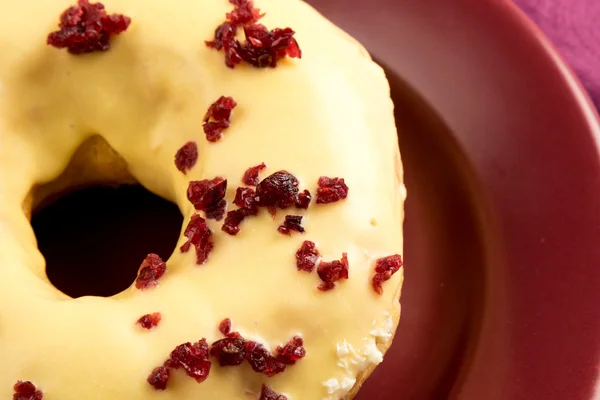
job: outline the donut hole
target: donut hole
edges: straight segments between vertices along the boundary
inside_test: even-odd
[[[36,185],[24,201],[23,208],[28,217],[32,215],[31,222],[40,250],[46,261],[46,275],[51,284],[59,290],[72,298],[90,296],[111,297],[129,288],[135,280],[140,265],[148,253],[155,253],[167,260],[177,245],[184,218],[176,205],[152,193],[139,184],[129,171],[127,162],[99,135],[93,135],[83,142],[75,152],[64,171],[52,181]]]
[[[73,298],[88,296],[110,297],[130,287],[136,278],[139,265],[148,253],[157,253],[164,259],[169,258],[178,241],[183,218],[177,206],[151,193],[140,185],[125,185],[117,187],[91,187],[78,190],[64,195],[34,214],[31,223],[38,241],[38,247],[46,261],[46,273],[49,280],[58,290]]]

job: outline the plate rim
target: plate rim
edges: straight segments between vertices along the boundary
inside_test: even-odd
[[[575,175],[586,172],[599,182],[589,183],[589,188],[598,191],[591,196],[600,203],[600,116],[586,91],[574,72],[540,28],[516,5],[508,0],[454,0],[446,3],[446,8],[452,7],[477,14],[491,21],[502,22],[504,30],[517,29],[527,45],[521,43],[514,45],[536,50],[530,57],[546,64],[543,73],[551,81],[555,92],[565,94],[564,102],[569,104],[572,115],[564,117],[565,122],[576,126],[578,132],[572,132],[578,141],[572,145],[588,157],[585,164],[583,160],[574,170],[588,166],[594,170],[570,171]],[[509,349],[503,348],[506,364],[494,370],[485,372],[481,360],[472,361],[472,365],[479,363],[479,371],[474,376],[481,381],[468,387],[461,381],[452,393],[452,398],[469,399],[481,399],[481,393],[486,393],[487,400],[522,400],[547,400],[540,395],[552,389],[558,390],[552,396],[566,395],[570,398],[589,399],[598,378],[597,367],[579,362],[577,372],[585,371],[578,382],[572,382],[573,376],[560,377],[560,382],[550,384],[551,389],[532,387],[543,382],[523,382],[520,374],[526,373],[524,364],[518,366],[514,359],[524,356],[509,353],[524,353],[523,349],[509,348],[520,345],[518,335],[524,335],[522,328],[514,326],[502,327]],[[382,43],[389,39],[389,33],[406,32],[396,26],[376,27],[394,10],[401,11],[400,7],[413,8],[431,8],[444,5],[444,0],[422,0],[418,3],[413,0],[379,0],[378,5],[382,11],[369,16],[368,10],[374,11],[372,4],[364,0],[347,0],[355,9],[349,10],[341,5],[344,0],[309,0],[323,13],[366,45],[376,57],[392,68],[399,60],[385,54],[383,50],[387,45]],[[484,218],[491,227],[498,225],[502,236],[502,245],[498,251],[507,253],[506,258],[527,258],[506,243],[517,239],[505,237],[502,225],[514,223],[514,219],[507,222],[506,210],[497,211],[506,199],[490,190],[486,181],[483,186],[491,210],[486,210]],[[596,307],[592,326],[587,327],[587,334],[594,332],[598,337],[584,337],[578,333],[587,342],[579,345],[595,346],[595,363],[600,365],[600,307]],[[408,83],[435,109],[440,109],[433,99],[432,91],[424,93],[423,88],[407,78]],[[454,136],[470,163],[477,166],[482,160],[473,160],[473,149],[469,149],[461,138]],[[509,312],[500,308],[514,307],[515,295],[510,293],[493,293],[499,296],[513,296],[495,310],[498,314]],[[540,261],[547,257],[547,251],[537,247],[529,250],[528,257],[535,255]],[[594,239],[600,240],[600,230],[594,229],[593,235],[584,239],[588,251],[592,249],[590,245]],[[552,207],[558,206],[558,200],[552,200],[540,207],[549,213]],[[589,262],[600,261],[600,252],[586,254]],[[597,292],[591,299],[600,301],[600,280],[593,284]],[[573,228],[573,216],[571,212],[568,227]],[[521,317],[534,313],[530,310],[521,312]],[[448,123],[447,115],[442,112],[437,113]],[[594,222],[600,221],[600,215],[593,215]],[[563,229],[557,225],[547,232]],[[549,338],[553,333],[543,333]],[[561,316],[567,315],[563,309]],[[545,376],[541,372],[537,378]],[[505,272],[510,275],[514,270]],[[562,244],[563,250],[568,244]],[[588,232],[593,230],[587,226]]]

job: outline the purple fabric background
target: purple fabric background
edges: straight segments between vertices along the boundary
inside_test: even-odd
[[[558,49],[561,54],[568,62],[588,91],[597,108],[600,109],[600,0],[514,0],[545,33]]]

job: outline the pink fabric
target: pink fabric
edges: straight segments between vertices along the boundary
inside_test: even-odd
[[[589,92],[596,106],[600,110],[600,0],[514,0],[545,33],[559,50],[562,55],[571,66]]]

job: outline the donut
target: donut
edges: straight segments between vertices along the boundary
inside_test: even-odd
[[[299,0],[104,0],[102,4],[79,0],[31,0],[11,3],[0,17],[1,118],[0,122],[0,398],[21,400],[256,399],[264,400],[351,399],[386,354],[399,323],[402,280],[403,205],[406,195],[389,86],[384,73],[359,43]],[[179,206],[184,219],[178,246],[167,260],[150,253],[140,264],[137,278],[128,289],[112,297],[69,297],[50,284],[30,221],[32,212],[74,186],[136,183]]]

